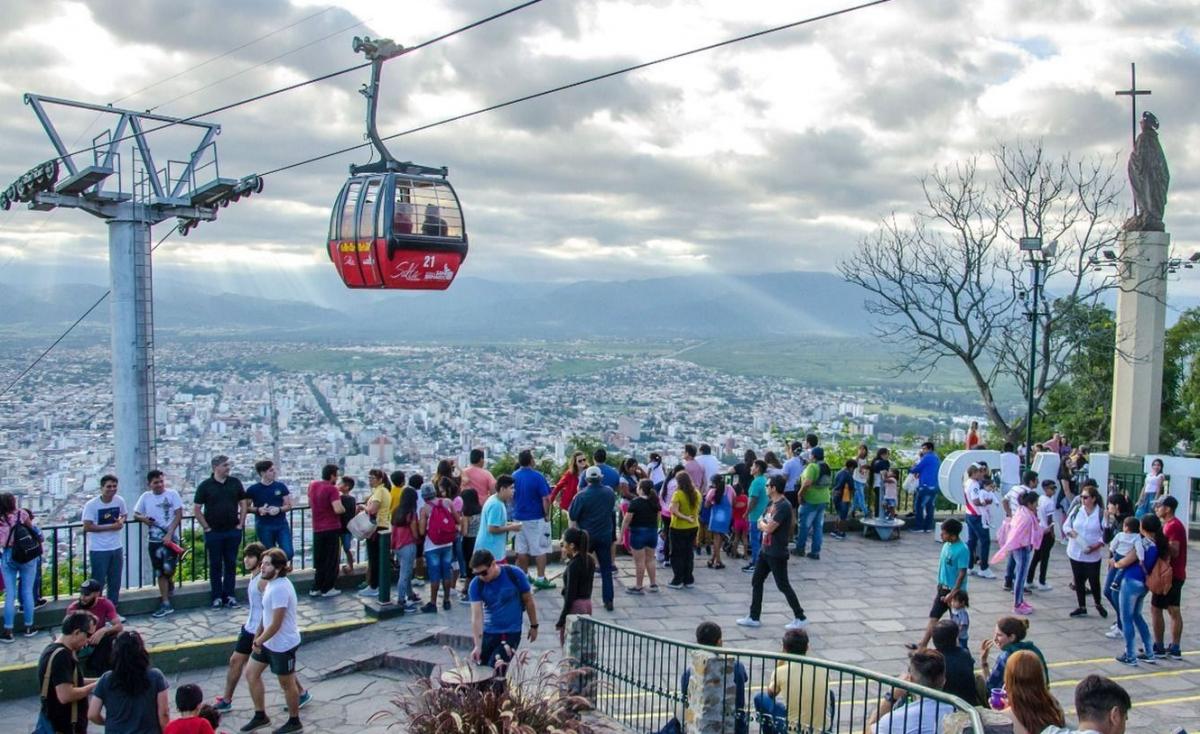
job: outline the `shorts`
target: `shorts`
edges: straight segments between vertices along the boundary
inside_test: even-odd
[[[452,565],[454,546],[448,545],[438,548],[425,550],[424,556],[426,567],[427,580],[431,585],[443,581],[451,581],[453,572]]]
[[[261,663],[268,664],[271,672],[278,676],[290,675],[295,673],[296,665],[296,655],[299,645],[283,652],[275,652],[264,647],[251,653],[251,659]]]
[[[247,630],[244,627],[239,630],[239,635],[235,644],[235,653],[250,656],[253,652],[253,642],[255,635]]]
[[[148,542],[148,552],[152,568],[160,576],[172,576],[175,572],[178,556],[168,548],[166,548],[162,542]]]
[[[943,601],[943,597],[950,592],[950,588],[939,585],[936,594],[934,601],[929,614],[929,619],[939,619],[949,611],[949,606]]]
[[[511,660],[521,641],[521,631],[506,633],[483,633],[480,646],[480,664],[491,667],[496,667],[500,664],[507,665]]]
[[[648,548],[654,548],[657,546],[658,534],[656,528],[646,527],[634,527],[629,529],[629,541],[630,547],[634,550],[642,550]]]
[[[883,506],[887,508],[896,509],[898,502],[896,498],[883,498]]]
[[[1152,594],[1151,601],[1152,607],[1159,609],[1166,609],[1170,607],[1180,607],[1182,589],[1185,579],[1174,579],[1168,593],[1164,595]]]
[[[524,555],[539,556],[548,554],[551,550],[550,531],[549,521],[536,519],[523,521],[522,528],[517,533],[515,539],[515,550],[518,555]]]

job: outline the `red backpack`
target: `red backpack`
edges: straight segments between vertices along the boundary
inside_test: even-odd
[[[451,510],[447,508],[443,498],[432,503],[427,528],[427,537],[434,545],[445,545],[453,543],[457,536],[458,525]]]

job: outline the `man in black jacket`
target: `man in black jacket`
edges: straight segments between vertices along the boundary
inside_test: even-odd
[[[615,537],[615,519],[616,495],[612,488],[603,483],[603,474],[599,466],[591,466],[585,472],[586,488],[574,498],[569,509],[570,527],[578,527],[588,533],[592,550],[596,556],[601,576],[603,602],[606,610],[614,611],[613,563],[612,548]]]

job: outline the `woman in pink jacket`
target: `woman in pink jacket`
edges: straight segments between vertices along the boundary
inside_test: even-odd
[[[1012,552],[1016,567],[1013,590],[1014,596],[1014,614],[1028,615],[1035,609],[1023,599],[1027,575],[1033,552],[1040,547],[1043,537],[1043,531],[1037,519],[1035,509],[1038,502],[1038,494],[1034,492],[1025,492],[1018,497],[1018,508],[1011,518],[1006,520],[1000,531],[999,539],[1000,547],[990,562],[994,564],[1002,560],[1008,553]]]

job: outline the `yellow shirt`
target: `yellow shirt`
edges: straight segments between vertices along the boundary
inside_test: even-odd
[[[403,487],[393,486],[390,491],[390,498],[389,517],[394,514],[398,508],[401,498]]]
[[[672,504],[676,504],[682,514],[692,517],[692,521],[686,521],[673,512],[670,523],[670,528],[684,530],[698,528],[699,493],[696,494],[697,499],[694,503],[686,492],[676,489],[671,498]]]
[[[811,665],[793,662],[783,662],[778,665],[773,673],[771,686],[782,699],[788,713],[788,729],[798,731],[825,731],[830,708],[829,671],[817,668]]]
[[[377,528],[390,530],[391,517],[392,513],[391,495],[388,487],[381,484],[372,489],[368,502],[375,501],[379,503],[379,507],[376,518],[376,522]]]

